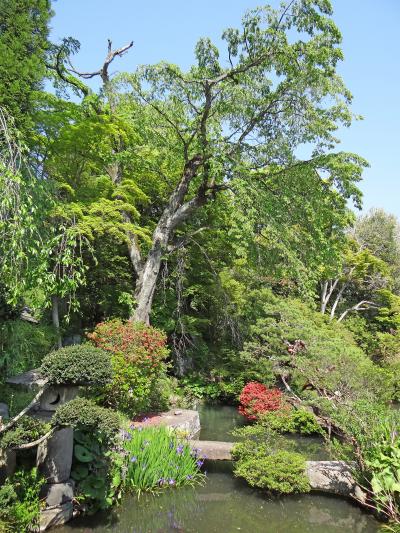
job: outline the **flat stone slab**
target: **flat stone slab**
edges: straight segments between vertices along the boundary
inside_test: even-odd
[[[42,388],[46,383],[46,379],[40,374],[38,369],[35,369],[28,371],[13,377],[7,378],[6,383],[19,386],[24,387],[29,389],[35,387]]]
[[[177,409],[166,412],[153,414],[150,414],[137,420],[132,421],[135,427],[140,427],[163,426],[178,430],[186,433],[189,438],[193,438],[200,430],[200,424],[199,413],[194,410]]]
[[[191,440],[190,443],[193,449],[197,450],[199,455],[200,456],[210,460],[232,460],[232,451],[234,444],[230,442],[210,441],[201,441]]]
[[[324,492],[354,499],[364,505],[367,500],[367,494],[359,485],[354,475],[355,464],[342,461],[306,461],[306,473],[312,490]],[[232,460],[232,451],[234,443],[230,442],[210,441],[203,441],[191,440],[190,445],[198,452],[199,456],[212,460]]]

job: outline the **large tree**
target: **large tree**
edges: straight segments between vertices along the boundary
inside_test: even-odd
[[[52,13],[50,0],[0,0],[0,106],[12,116],[18,129],[27,134],[32,126],[32,113],[34,112],[38,93],[42,88],[42,83],[46,72],[45,59],[50,47],[48,39],[49,23]]]
[[[355,184],[360,178],[364,161],[353,154],[332,151],[337,142],[334,133],[340,124],[349,125],[353,116],[348,108],[352,97],[336,72],[336,65],[342,58],[340,33],[330,17],[332,10],[328,0],[294,0],[278,11],[266,7],[250,11],[245,15],[241,29],[227,29],[223,35],[227,50],[225,61],[220,61],[218,49],[207,39],[201,39],[196,47],[196,64],[187,72],[182,72],[177,66],[165,63],[140,68],[137,72],[109,80],[108,69],[111,61],[131,46],[112,51],[111,44],[103,66],[98,71],[79,74],[84,78],[101,75],[106,103],[91,99],[92,108],[114,125],[113,142],[108,156],[107,173],[114,190],[112,198],[124,221],[130,259],[136,275],[134,319],[148,322],[163,257],[200,227],[193,227],[197,212],[206,205],[212,206],[217,195],[228,195],[244,211],[247,204],[253,229],[260,239],[278,241],[279,233],[288,217],[295,222],[291,233],[300,243],[302,234],[315,235],[328,250],[327,242],[349,223],[345,202],[352,197],[358,204],[359,194]],[[88,98],[89,90],[70,76],[78,74],[66,59],[68,47],[63,46],[54,67],[65,81],[70,82]],[[299,148],[305,144],[311,147],[308,159],[299,159]],[[320,226],[314,231],[311,227],[313,209],[317,209]],[[126,126],[136,139],[131,143]],[[285,237],[281,246],[292,246]],[[301,215],[305,215],[305,223],[301,225]]]

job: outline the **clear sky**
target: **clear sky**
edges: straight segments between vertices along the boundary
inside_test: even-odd
[[[340,67],[340,72],[354,96],[353,111],[363,116],[364,120],[354,123],[351,128],[340,131],[341,149],[358,153],[367,159],[371,166],[366,170],[360,187],[364,194],[364,208],[380,207],[400,217],[400,173],[397,158],[400,154],[400,49],[399,38],[400,16],[400,0],[333,0],[334,20],[342,31],[345,60]],[[224,28],[238,25],[245,10],[263,4],[262,0],[58,0],[54,4],[55,16],[52,22],[52,39],[57,40],[66,36],[73,36],[81,42],[81,51],[76,58],[75,66],[82,70],[96,70],[105,56],[107,38],[111,38],[115,46],[120,46],[134,40],[134,48],[124,57],[115,61],[113,68],[119,71],[133,70],[138,64],[149,64],[164,60],[178,64],[184,68],[192,63],[194,46],[199,37],[208,36],[217,42]],[[276,0],[268,0],[273,6],[279,5]]]

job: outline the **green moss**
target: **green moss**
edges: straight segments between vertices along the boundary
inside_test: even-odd
[[[89,399],[83,398],[77,398],[59,407],[52,418],[52,424],[56,426],[70,426],[74,428],[87,429],[91,429],[103,435],[106,439],[110,439],[116,434],[120,427],[121,423],[119,414],[114,411],[99,406]]]
[[[43,376],[48,378],[49,382],[55,384],[87,384],[104,385],[111,381],[112,377],[112,366],[110,354],[101,349],[92,346],[87,344],[66,347],[52,352],[45,357],[41,366],[40,370]]]

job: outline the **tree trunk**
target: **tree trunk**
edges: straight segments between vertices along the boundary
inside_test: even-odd
[[[53,295],[51,298],[52,310],[52,321],[53,325],[56,330],[57,338],[57,344],[58,348],[62,348],[62,338],[60,330],[59,311],[59,299],[57,296]]]

